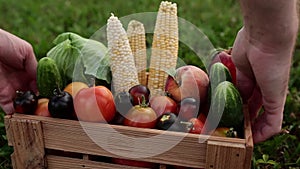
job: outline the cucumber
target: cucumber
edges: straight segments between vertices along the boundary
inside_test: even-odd
[[[217,85],[214,91],[212,96],[213,96],[211,108],[212,112],[215,115],[212,117],[220,117],[219,127],[227,127],[231,128],[232,127],[235,129],[239,129],[243,128],[243,121],[244,117],[243,112],[243,105],[241,96],[234,84],[228,81],[223,81]]]
[[[48,57],[44,57],[40,59],[37,66],[37,86],[39,91],[39,95],[42,97],[51,98],[53,95],[54,97],[54,90],[57,89],[61,89],[63,88],[62,79],[55,61],[52,59]]]
[[[223,63],[219,62],[215,63],[211,66],[209,74],[211,88],[213,89],[220,83],[224,81],[228,81],[232,82],[232,78],[229,70]]]

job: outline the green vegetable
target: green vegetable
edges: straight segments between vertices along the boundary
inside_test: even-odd
[[[67,32],[59,35],[53,42],[56,46],[53,47],[47,54],[48,57],[54,59],[62,76],[64,86],[73,81],[81,81],[87,83],[91,80],[87,77],[93,76],[97,79],[104,80],[109,84],[111,80],[111,76],[109,64],[109,58],[107,54],[107,49],[102,43],[95,40],[89,39],[84,38],[74,33]]]
[[[209,75],[211,86],[212,90],[213,89],[220,83],[224,81],[228,81],[232,82],[232,78],[229,70],[223,63],[219,62],[217,62],[212,65],[210,69]]]
[[[219,127],[232,127],[236,129],[244,128],[243,127],[243,106],[242,99],[238,91],[235,86],[231,82],[227,81],[224,81],[217,85],[217,86],[212,96],[212,102],[211,109],[213,114],[215,118],[219,117],[221,118],[220,120]]]
[[[37,66],[37,85],[39,92],[39,94],[40,96],[49,98],[53,96],[54,94],[54,92],[53,91],[58,88],[62,89],[61,88],[63,87],[62,80],[62,79],[55,61],[52,59],[48,57],[43,57],[45,58],[40,59]]]

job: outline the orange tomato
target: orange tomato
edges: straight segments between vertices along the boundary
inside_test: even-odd
[[[224,137],[228,137],[237,138],[237,134],[236,131],[233,130],[233,128],[221,127],[216,128],[214,131],[213,131],[211,135],[214,136]]]
[[[51,117],[51,115],[48,109],[48,105],[49,99],[47,98],[41,98],[39,99],[38,100],[38,104],[36,109],[34,113],[36,115],[40,116]]]
[[[88,88],[88,85],[82,82],[71,82],[73,83],[69,83],[64,89],[64,91],[65,91],[72,95],[72,96],[74,99],[76,95],[81,89],[85,88]]]

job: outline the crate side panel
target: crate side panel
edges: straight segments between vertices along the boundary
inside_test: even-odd
[[[44,146],[43,137],[42,127],[40,122],[38,121],[30,120],[10,119],[11,136],[10,136],[12,140],[11,141],[14,148],[14,152],[12,156],[13,163],[14,169],[39,168],[44,168],[46,167]]]
[[[207,147],[206,166],[207,169],[228,169],[239,168],[243,168],[244,166],[246,151],[245,145],[241,144],[237,144],[227,143],[216,141],[208,141]]]
[[[244,121],[245,135],[246,153],[245,159],[245,163],[243,168],[246,169],[250,169],[251,167],[251,163],[253,151],[254,145],[253,140],[251,127],[251,123],[249,111],[248,106],[244,105],[243,110],[244,108],[244,115],[245,123]]]
[[[199,143],[199,138],[195,136],[185,135],[174,133],[163,134],[159,140],[145,140],[145,145],[139,145],[142,143],[135,140],[137,138],[147,138],[154,137],[161,133],[152,132],[152,130],[143,130],[130,128],[122,126],[114,126],[116,131],[122,135],[111,135],[108,125],[98,124],[87,124],[89,125],[84,127],[89,129],[88,134],[86,134],[86,130],[83,129],[81,125],[70,125],[66,123],[59,123],[43,122],[44,130],[45,144],[47,148],[95,155],[99,155],[111,157],[121,157],[129,153],[134,153],[137,157],[142,156],[141,161],[147,161],[155,163],[161,163],[177,165],[182,165],[192,167],[199,167],[204,166],[205,163],[206,143]],[[164,146],[171,142],[176,142],[176,140],[181,140],[177,144],[173,146],[167,151],[157,154],[153,151],[164,149]],[[98,139],[106,141],[104,147],[96,143]],[[142,147],[144,148],[136,148],[136,146]],[[156,154],[153,157],[152,154]]]
[[[12,136],[11,121],[10,121],[12,117],[11,115],[6,115],[4,119],[5,128],[6,130],[6,134],[8,142],[8,145],[11,146],[12,146],[13,137]]]
[[[71,169],[69,168],[76,169],[119,169],[146,169],[144,168],[127,166],[114,164],[101,162],[73,158],[57,156],[53,155],[48,155],[47,157],[48,169]]]
[[[155,147],[164,148],[161,142],[167,142],[175,140],[182,136],[183,138],[180,143],[175,145],[169,150],[155,156],[151,156],[144,158],[139,158],[140,161],[147,161],[155,163],[167,164],[192,167],[197,168],[204,168],[207,161],[207,141],[199,143],[201,139],[220,142],[230,145],[241,145],[245,147],[245,139],[211,137],[207,136],[174,132],[166,132],[158,130],[137,128],[125,126],[90,123],[82,123],[86,126],[84,128],[79,121],[59,119],[44,117],[16,114],[12,118],[20,119],[37,120],[42,122],[44,133],[45,147],[51,149],[67,151],[78,153],[112,157],[121,157],[108,151],[102,147],[97,145],[94,141],[100,138],[105,138],[108,143],[108,149],[117,151],[123,154],[134,152],[134,153],[147,155],[151,154],[152,148],[150,147]],[[151,144],[147,145],[145,149],[132,150],[135,144],[136,144],[131,137],[142,137],[146,138],[155,136],[161,134],[165,136],[158,142],[152,142]],[[125,139],[121,137],[110,135],[110,129],[112,128],[121,134],[130,137]],[[89,129],[89,135],[92,135],[93,139],[88,136],[85,129]],[[106,133],[104,136],[102,132]],[[99,130],[101,131],[99,135]]]

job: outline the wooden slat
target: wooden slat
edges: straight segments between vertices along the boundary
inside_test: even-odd
[[[207,158],[206,165],[206,169],[242,169],[244,165],[244,161],[246,153],[245,146],[241,144],[223,143],[225,142],[215,141],[208,141],[207,144],[207,155],[206,160]]]
[[[13,119],[33,120],[40,121],[43,126],[43,136],[45,148],[50,149],[66,151],[84,154],[87,154],[85,159],[89,159],[88,155],[125,158],[112,152],[116,151],[126,156],[126,154],[131,153],[138,155],[144,155],[145,157],[133,160],[146,161],[155,163],[175,165],[198,168],[203,168],[208,166],[208,163],[215,167],[215,159],[222,162],[222,156],[217,156],[220,150],[231,151],[235,153],[239,151],[238,159],[242,159],[241,163],[249,161],[249,165],[251,164],[251,158],[253,149],[253,145],[250,144],[252,139],[251,134],[251,127],[246,122],[244,127],[250,127],[250,131],[245,131],[245,139],[219,137],[191,134],[176,132],[168,132],[152,129],[135,128],[126,126],[91,123],[81,123],[77,121],[36,116],[19,114],[14,114],[13,116],[6,119],[7,122]],[[137,149],[134,147],[138,144],[134,138],[145,138],[157,136],[158,135],[164,136],[158,141],[147,142],[144,148]],[[151,156],[152,153],[160,149],[164,149],[166,145],[165,143],[169,143],[182,137],[182,140],[177,144],[172,146],[170,150]],[[106,143],[106,147],[99,146],[93,141],[103,140],[103,137]],[[111,128],[122,135],[120,136],[116,136],[111,134]],[[88,136],[85,130],[89,129]],[[11,129],[7,127],[7,131],[11,131]],[[237,161],[231,161],[234,165]],[[125,135],[129,137],[121,137]],[[248,164],[245,164],[246,168]]]
[[[162,140],[158,142],[149,142],[144,149],[135,150],[135,153],[147,155],[150,157],[135,159],[142,161],[147,161],[155,163],[162,163],[174,165],[183,165],[191,167],[203,167],[205,163],[206,144],[204,143],[199,144],[199,135],[181,133],[177,132],[167,132],[156,130],[136,128],[124,126],[118,126],[103,124],[89,123],[85,123],[87,128],[91,129],[91,132],[95,132],[93,136],[96,139],[103,136],[96,132],[100,129],[102,133],[111,132],[111,127],[118,131],[119,133],[133,137],[148,137],[163,134]],[[14,114],[13,118],[19,119],[39,119],[43,124],[45,148],[88,154],[112,157],[121,157],[105,150],[90,139],[86,134],[80,123],[76,121],[59,119],[41,117],[18,114]],[[121,139],[116,137],[107,138],[108,144],[108,149],[121,152],[124,154],[132,152],[134,148],[134,145],[131,138],[119,140]],[[150,156],[153,150],[164,148],[163,146],[168,145],[168,143],[178,139],[183,138],[180,143],[177,144],[168,151],[162,153],[155,156]]]
[[[48,165],[48,169],[146,169],[144,168],[127,166],[114,164],[101,162],[73,158],[57,156],[53,155],[49,155],[46,157]]]
[[[117,136],[110,135],[111,129],[112,126],[101,124],[85,123],[85,128],[88,128],[94,140],[104,139],[100,137],[106,137],[106,150],[99,146],[88,137],[85,132],[79,124],[69,126],[69,123],[52,123],[43,121],[45,144],[47,148],[74,152],[78,152],[95,155],[99,155],[111,157],[120,157],[110,151],[113,151],[125,155],[129,153],[133,153],[137,155],[149,156],[150,157],[139,159],[137,160],[159,163],[163,162],[167,164],[179,165],[183,165],[191,167],[197,167],[204,166],[205,152],[206,144],[198,144],[198,137],[184,137],[181,133],[165,134],[157,143],[157,140],[152,142],[151,140],[140,149],[134,148],[137,144],[133,138],[139,137],[140,138],[145,138],[158,135],[163,133],[155,130],[147,130],[121,126],[113,126],[119,133],[131,137],[120,138]],[[171,142],[180,139],[182,136],[183,140],[177,144],[170,150],[162,153],[155,156],[151,156],[154,151],[162,149]]]
[[[244,119],[245,136],[246,152],[245,160],[244,164],[245,164],[243,168],[246,169],[250,169],[251,167],[251,163],[253,151],[254,146],[252,134],[251,123],[249,111],[248,106],[245,105],[243,108],[244,112]]]
[[[18,119],[10,118],[6,123],[6,129],[10,132],[9,137],[11,144],[14,148],[14,152],[12,155],[12,161],[14,169],[33,169],[37,168],[37,169],[46,167],[45,159],[44,158],[45,154],[44,147],[42,127],[40,121],[30,120]]]
[[[10,115],[6,115],[4,119],[5,128],[6,130],[6,134],[8,142],[8,145],[11,146],[12,146],[13,137],[12,136],[12,129],[10,125],[10,119],[13,117]]]

